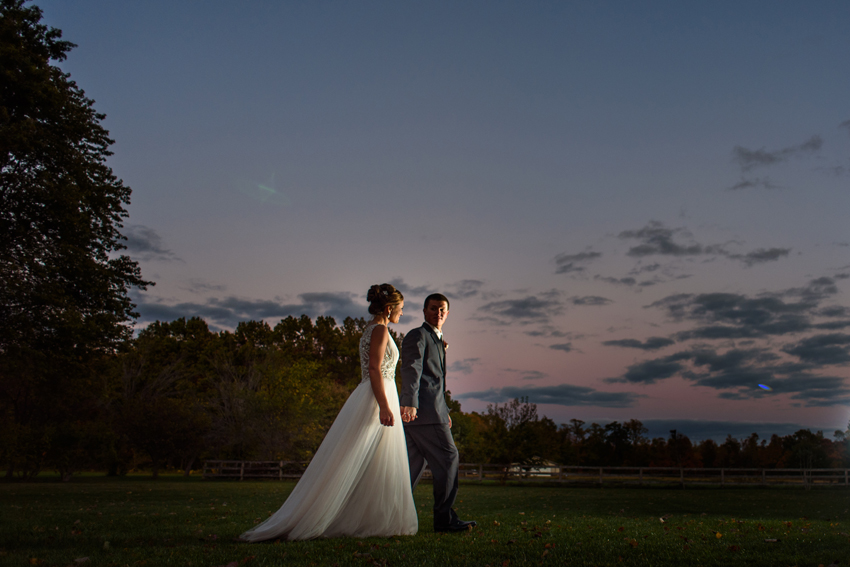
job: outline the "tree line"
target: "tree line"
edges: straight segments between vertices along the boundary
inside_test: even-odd
[[[603,425],[572,419],[559,425],[546,416],[539,418],[536,405],[525,398],[488,406],[485,413],[462,413],[459,404],[454,403],[453,432],[463,462],[502,464],[540,465],[547,462],[575,466],[681,467],[690,468],[850,468],[850,423],[846,431],[835,431],[831,440],[820,431],[799,430],[793,434],[782,436],[774,434],[768,439],[760,439],[756,432],[743,439],[736,439],[731,434],[720,444],[709,438],[694,444],[686,435],[673,430],[668,437],[647,437],[648,430],[637,418],[622,423],[615,421]]]
[[[80,470],[100,470],[114,476],[143,468],[155,476],[162,470],[180,470],[187,474],[207,459],[260,460],[310,460],[347,397],[361,379],[359,343],[366,320],[348,318],[339,326],[332,317],[286,317],[273,327],[264,322],[243,322],[232,331],[213,332],[200,317],[153,323],[125,341],[118,350],[92,359],[86,373],[73,372],[74,387],[53,389],[42,383],[18,379],[15,402],[3,396],[0,429],[3,439],[0,461],[9,479],[31,477],[46,469],[58,470],[66,480]],[[463,462],[534,465],[549,461],[565,465],[798,468],[850,467],[849,434],[837,431],[833,440],[805,429],[788,436],[760,440],[756,434],[740,441],[729,436],[722,445],[708,439],[694,445],[684,434],[651,439],[640,420],[588,425],[577,418],[559,425],[547,417],[538,417],[537,406],[524,398],[489,406],[485,412],[463,412],[460,403],[449,396],[454,436]],[[8,395],[11,382],[6,374],[0,384]],[[402,336],[391,331],[393,339],[400,343]]]

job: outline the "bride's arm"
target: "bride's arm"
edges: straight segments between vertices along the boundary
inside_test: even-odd
[[[385,390],[380,368],[381,364],[383,360],[389,339],[389,335],[387,327],[383,325],[376,325],[372,332],[370,345],[369,364],[369,373],[372,390],[380,409],[380,421],[382,425],[389,426],[394,426],[394,417],[390,409]]]

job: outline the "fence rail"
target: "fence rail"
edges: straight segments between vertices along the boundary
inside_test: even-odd
[[[564,483],[584,485],[667,485],[684,487],[688,485],[743,486],[798,486],[809,488],[816,486],[850,486],[850,469],[767,469],[745,468],[688,468],[666,467],[594,467],[553,465],[535,466],[481,464],[461,463],[459,473],[460,478],[469,481],[494,481]],[[265,479],[288,480],[300,478],[310,461],[232,461],[216,460],[204,462],[203,479]],[[430,478],[430,472],[427,468],[422,478]]]

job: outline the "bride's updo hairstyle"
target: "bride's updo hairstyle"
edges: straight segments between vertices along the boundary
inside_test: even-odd
[[[399,304],[404,300],[403,295],[391,284],[386,283],[379,285],[372,285],[367,294],[367,301],[371,302],[368,310],[369,313],[374,315],[383,311],[385,307]]]

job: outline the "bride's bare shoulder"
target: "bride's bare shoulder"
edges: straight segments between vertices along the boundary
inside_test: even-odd
[[[373,325],[371,333],[373,340],[384,340],[388,335],[388,328],[385,324],[377,323]]]

